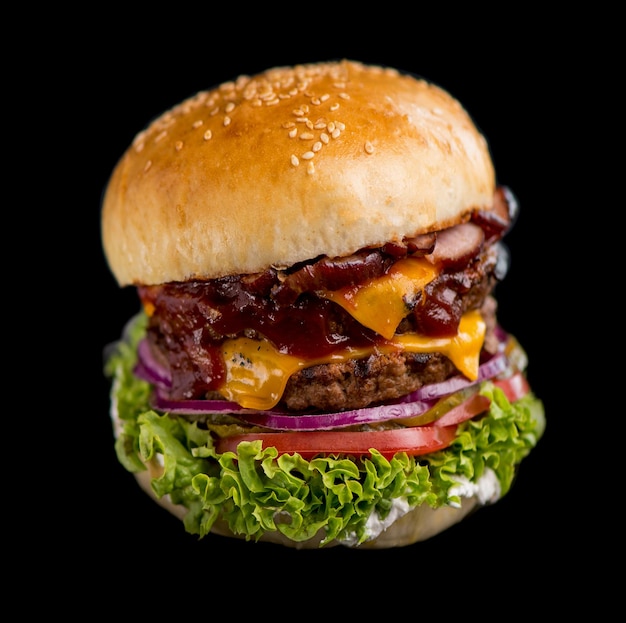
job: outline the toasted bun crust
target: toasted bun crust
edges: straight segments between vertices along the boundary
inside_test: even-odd
[[[253,77],[245,76],[200,93],[163,114],[140,133],[115,167],[104,194],[102,216],[103,245],[111,270],[120,285],[152,284],[262,271],[269,266],[287,266],[322,255],[334,257],[350,254],[358,249],[446,227],[466,219],[471,211],[491,206],[495,185],[494,170],[486,142],[459,102],[437,86],[391,69],[343,61],[271,69]]]
[[[477,497],[464,498],[460,508],[444,507],[433,509],[427,505],[418,506],[395,521],[375,538],[360,545],[348,546],[357,549],[383,549],[407,546],[433,537],[459,522],[478,506]],[[184,506],[173,504],[168,497],[158,498],[150,485],[151,479],[161,475],[162,469],[158,464],[152,462],[147,465],[148,470],[134,474],[135,478],[142,489],[160,505],[182,521],[187,511]],[[293,541],[278,531],[265,533],[258,541],[277,544],[296,549],[319,549],[324,535],[322,530],[314,537],[305,541]],[[226,537],[244,538],[240,535],[234,534],[223,520],[218,519],[210,532]],[[323,547],[332,547],[345,544],[335,540]]]

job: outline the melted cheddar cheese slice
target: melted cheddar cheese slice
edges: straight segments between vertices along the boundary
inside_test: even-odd
[[[446,355],[465,376],[472,380],[477,379],[480,354],[487,326],[478,311],[470,311],[462,317],[457,335],[451,338],[432,338],[414,333],[395,335],[385,343],[375,347],[339,350],[327,357],[314,359],[303,359],[279,352],[271,343],[265,340],[254,340],[247,338],[238,338],[225,341],[222,351],[227,372],[226,380],[220,391],[225,398],[238,403],[245,408],[265,410],[273,408],[280,399],[290,376],[299,370],[312,365],[340,362],[350,359],[365,358],[372,354],[384,354],[392,352],[416,352],[421,353],[440,352]]]
[[[386,339],[392,339],[398,326],[404,317],[409,313],[410,309],[407,303],[415,298],[416,294],[437,276],[438,271],[432,264],[421,258],[404,258],[396,262],[385,275],[356,286],[350,286],[334,291],[324,290],[318,294],[340,305],[362,325],[375,331]]]

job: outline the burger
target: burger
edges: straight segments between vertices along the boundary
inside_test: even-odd
[[[102,195],[101,228],[104,254],[117,285],[137,290],[137,310],[115,343],[106,347],[105,373],[111,380],[111,413],[117,458],[152,498],[181,519],[185,530],[201,539],[209,533],[296,548],[389,548],[409,545],[433,537],[510,492],[520,464],[539,442],[545,426],[544,407],[529,385],[526,373],[528,358],[521,344],[498,321],[494,288],[507,274],[509,255],[502,239],[514,224],[519,205],[510,189],[497,183],[488,143],[462,105],[447,91],[407,71],[343,60],[272,68],[252,76],[244,75],[192,96],[147,124],[115,165]]]

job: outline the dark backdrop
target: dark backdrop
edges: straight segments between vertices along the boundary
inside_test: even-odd
[[[401,574],[402,592],[413,584],[449,582],[466,594],[464,583],[517,584],[520,596],[529,594],[528,582],[549,583],[566,543],[563,531],[571,516],[555,501],[567,485],[561,434],[569,418],[554,373],[560,365],[555,338],[562,324],[565,292],[554,284],[554,261],[565,252],[553,242],[555,228],[550,219],[561,182],[555,173],[553,144],[561,126],[556,110],[563,88],[559,78],[562,55],[544,52],[543,33],[535,33],[535,55],[528,55],[528,31],[518,35],[503,28],[468,33],[462,38],[438,26],[439,37],[421,38],[424,25],[415,24],[396,35],[397,19],[387,28],[384,40],[374,33],[376,19],[365,30],[332,28],[300,28],[288,18],[280,27],[249,29],[245,36],[232,29],[227,21],[194,19],[191,14],[183,36],[169,28],[166,13],[160,26],[126,28],[116,25],[95,41],[81,39],[80,49],[87,49],[88,65],[82,71],[74,54],[67,60],[76,76],[74,105],[88,111],[74,129],[74,146],[82,177],[80,198],[75,197],[86,219],[80,242],[80,264],[89,271],[88,285],[80,278],[69,284],[85,327],[78,346],[90,410],[80,409],[77,434],[89,437],[76,461],[76,505],[68,523],[75,526],[84,560],[132,567],[134,576],[168,571],[201,579],[203,572],[233,578],[244,574],[249,582],[262,584],[268,568],[282,570],[280,585],[297,581],[290,568],[305,582],[331,582],[338,589],[338,578],[371,571],[381,590],[386,571]],[[522,342],[530,358],[528,377],[537,394],[544,399],[548,424],[544,439],[523,463],[509,495],[432,540],[397,550],[357,551],[340,548],[318,551],[298,551],[210,536],[201,541],[185,533],[179,522],[149,500],[116,461],[108,412],[108,383],[102,375],[102,348],[118,337],[127,318],[139,308],[133,290],[119,290],[106,265],[100,245],[99,210],[101,195],[114,165],[133,138],[153,117],[194,93],[244,73],[251,74],[272,66],[342,58],[393,66],[422,76],[445,88],[462,102],[488,139],[500,183],[510,186],[520,202],[520,218],[506,239],[513,258],[510,273],[497,289],[500,322]],[[312,564],[328,563],[328,576],[312,578]],[[528,563],[533,571],[520,571]]]

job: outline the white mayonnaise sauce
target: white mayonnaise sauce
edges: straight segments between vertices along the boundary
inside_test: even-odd
[[[487,467],[483,474],[477,482],[470,482],[466,477],[459,477],[455,478],[457,484],[452,487],[449,492],[450,496],[466,497],[467,498],[476,496],[480,504],[484,505],[488,503],[492,503],[496,501],[500,498],[501,490],[500,484],[494,471]],[[454,507],[460,507],[460,504],[450,504]]]
[[[499,499],[501,491],[500,484],[494,471],[488,468],[475,484],[464,477],[454,478],[458,482],[450,490],[449,495],[468,498],[476,496],[480,504],[493,503]],[[401,517],[411,510],[405,498],[397,498],[393,500],[391,511],[385,519],[381,520],[377,512],[372,512],[367,520],[365,530],[368,540],[374,539]],[[348,546],[357,546],[357,536],[354,532],[347,535],[341,542]],[[450,503],[451,507],[459,508],[461,504],[455,503]]]

